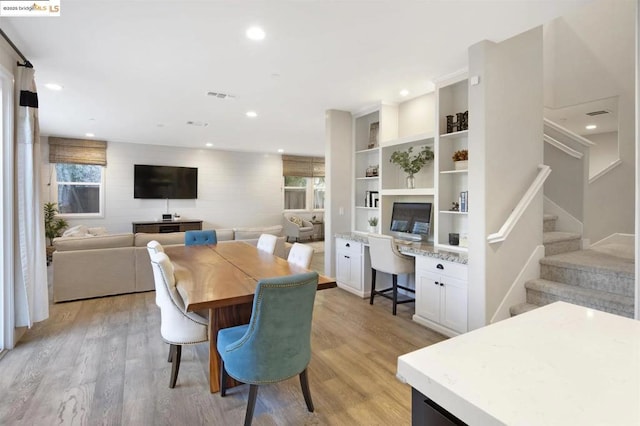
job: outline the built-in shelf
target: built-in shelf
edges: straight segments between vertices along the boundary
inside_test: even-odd
[[[465,170],[448,170],[440,171],[441,174],[461,174],[468,173],[468,169],[463,169]]]
[[[411,135],[395,139],[382,142],[381,145],[386,147],[417,142],[421,141],[425,141],[428,139],[432,139],[425,144],[428,145],[433,146],[434,132],[427,132],[425,133]]]
[[[443,214],[461,215],[466,215],[469,213],[467,212],[453,211],[445,210],[441,210],[440,213]]]
[[[379,179],[379,176],[376,176],[372,177],[357,177],[356,180],[375,180]]]
[[[368,154],[376,152],[379,150],[379,147],[375,147],[370,149],[361,150],[354,152],[358,155],[359,154]]]
[[[377,207],[369,207],[359,206],[355,206],[356,209],[367,210],[372,210],[372,211],[380,209]]]
[[[383,189],[380,191],[380,195],[385,196],[393,196],[414,195],[434,195],[435,193],[434,188],[420,188],[408,189],[405,188],[401,189]]]
[[[441,134],[440,136],[440,140],[442,141],[448,139],[454,140],[455,139],[466,137],[468,136],[468,130],[462,130],[464,131],[460,131],[449,133]]]

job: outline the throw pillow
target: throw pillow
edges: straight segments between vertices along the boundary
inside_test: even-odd
[[[64,232],[62,236],[65,237],[77,237],[86,236],[88,232],[88,228],[84,225],[78,225],[68,229]]]
[[[304,226],[303,225],[303,222],[301,218],[296,216],[291,216],[290,219],[290,221],[300,227]]]
[[[108,234],[106,228],[102,227],[90,227],[92,228],[88,228],[88,233],[94,236],[99,236],[106,235]]]

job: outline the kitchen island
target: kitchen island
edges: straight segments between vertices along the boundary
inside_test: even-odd
[[[640,425],[640,321],[634,320],[563,302],[558,302],[398,357],[398,378],[413,387],[412,413],[414,424],[520,425]],[[442,423],[429,423],[434,416]]]

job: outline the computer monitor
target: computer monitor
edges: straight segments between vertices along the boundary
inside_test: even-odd
[[[432,208],[432,203],[402,202],[394,202],[390,227],[390,234],[396,238],[417,241],[427,241],[431,226]]]

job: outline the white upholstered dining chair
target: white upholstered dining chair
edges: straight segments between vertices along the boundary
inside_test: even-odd
[[[314,251],[313,247],[304,244],[298,243],[294,243],[291,249],[287,258],[288,262],[304,268],[309,269]]]
[[[272,254],[274,254],[278,240],[277,236],[270,234],[261,234],[258,240],[257,245],[258,250]]]
[[[170,345],[169,360],[172,364],[172,369],[169,387],[174,389],[176,382],[180,365],[182,345],[199,343],[208,341],[208,319],[192,312],[186,312],[184,302],[176,288],[176,280],[174,267],[169,258],[163,251],[157,251],[159,244],[153,240],[147,246],[153,271],[156,291],[156,301],[161,311],[161,335],[164,341]]]

